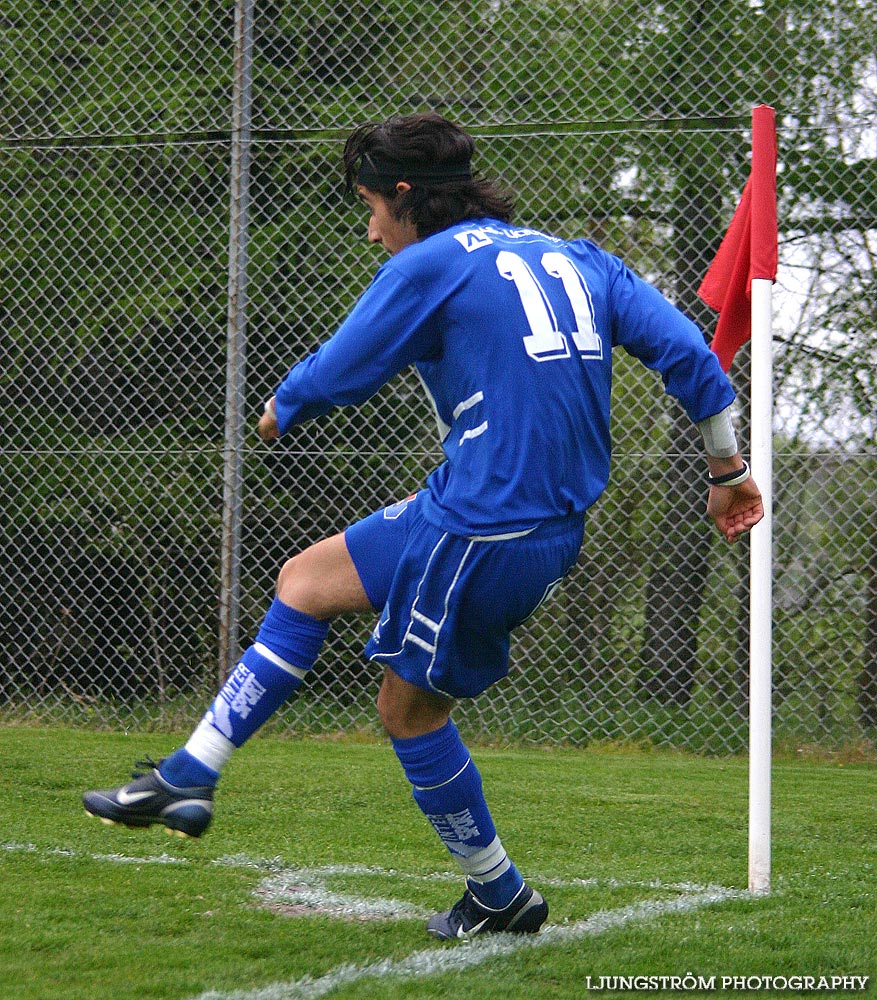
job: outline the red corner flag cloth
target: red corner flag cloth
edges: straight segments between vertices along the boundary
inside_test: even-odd
[[[720,313],[712,346],[724,371],[728,371],[737,351],[751,336],[751,316],[750,291],[752,278],[775,280],[777,265],[776,161],[777,153],[774,109],[762,104],[753,110],[751,171],[724,239],[698,290],[699,297],[708,305]]]

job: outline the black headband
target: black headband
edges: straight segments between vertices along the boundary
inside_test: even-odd
[[[356,183],[372,190],[395,186],[400,181],[416,184],[471,180],[472,176],[470,163],[443,164],[439,163],[422,165],[406,166],[401,163],[377,158],[369,154],[364,154],[358,170]]]

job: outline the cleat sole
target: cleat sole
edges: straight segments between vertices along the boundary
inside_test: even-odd
[[[86,809],[85,811],[86,815],[92,818],[99,819],[101,823],[107,826],[122,826],[130,830],[140,829],[149,824],[136,824],[126,823],[120,820],[115,820],[107,817],[101,816]]]
[[[167,835],[176,837],[185,840],[193,840],[197,838],[181,830],[165,827],[165,831]]]
[[[114,826],[119,824],[115,821],[105,817],[99,816],[94,813],[84,810],[89,817],[98,819],[105,825]]]
[[[107,826],[124,826],[126,829],[133,830],[143,829],[147,824],[139,825],[126,823],[101,816],[91,812],[86,809],[85,814],[92,818],[99,819],[101,823]],[[166,834],[183,840],[197,840],[197,836],[187,833],[183,830],[175,829],[165,826],[164,830]]]

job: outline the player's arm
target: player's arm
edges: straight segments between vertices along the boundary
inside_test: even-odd
[[[394,376],[414,362],[434,355],[439,342],[429,300],[403,276],[385,265],[333,336],[316,351],[293,367],[268,402],[259,422],[259,434],[265,441],[277,437],[295,425],[330,412],[335,406],[357,404],[366,400]]]
[[[707,458],[709,490],[707,512],[727,541],[734,542],[762,519],[764,512],[761,494],[738,448],[730,414],[730,406],[735,394],[715,355],[705,344],[701,331],[655,289],[637,277],[616,258],[609,258],[612,271],[610,281],[613,303],[613,343],[623,347],[647,366],[660,372],[667,392],[678,399],[702,434]]]
[[[273,440],[279,437],[280,433],[278,428],[275,404],[275,396],[272,395],[265,403],[264,411],[259,420],[257,430],[262,440],[267,441]]]
[[[761,494],[751,474],[749,466],[740,453],[731,421],[730,408],[728,407],[718,413],[696,423],[703,437],[707,456],[709,492],[706,511],[728,542],[736,542],[743,533],[749,530],[763,518],[764,510]]]

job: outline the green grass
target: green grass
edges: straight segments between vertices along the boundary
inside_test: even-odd
[[[685,913],[660,914],[600,933],[495,955],[463,969],[463,959],[480,954],[469,945],[443,945],[424,936],[422,915],[380,920],[343,919],[327,914],[294,915],[280,903],[267,909],[254,893],[271,873],[360,899],[392,898],[424,912],[445,907],[460,894],[447,857],[415,806],[390,748],[382,741],[255,739],[235,757],[220,787],[216,824],[201,842],[182,842],[153,830],[110,829],[83,814],[80,792],[121,782],[138,756],[164,754],[181,741],[180,734],[113,734],[9,725],[0,727],[0,997],[18,1000],[184,1000],[212,990],[260,1000],[323,995],[312,982],[346,964],[362,967],[419,953],[446,963],[428,976],[355,975],[328,993],[334,998],[426,998],[464,995],[472,1000],[582,1000],[587,976],[718,976],[867,975],[874,994],[877,914],[877,772],[873,763],[780,759],[774,770],[773,892],[768,898],[734,898]],[[685,896],[681,882],[746,889],[747,763],[740,759],[706,759],[677,753],[475,748],[503,843],[531,881],[545,889],[556,929],[637,903]],[[288,871],[347,865],[335,874]]]

